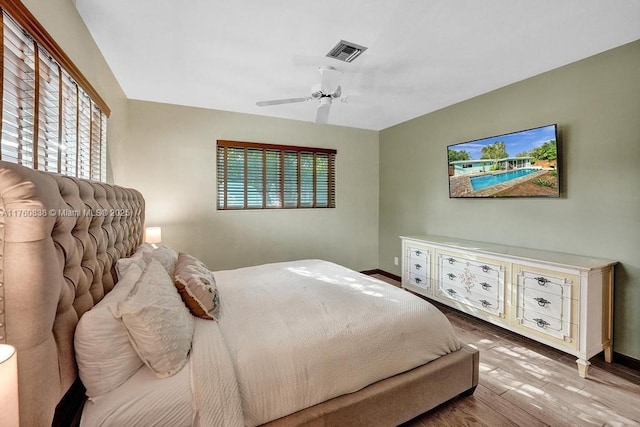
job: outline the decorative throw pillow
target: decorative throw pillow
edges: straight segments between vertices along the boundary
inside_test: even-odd
[[[127,298],[123,301],[119,302],[113,311],[115,317],[121,319],[129,337],[131,344],[142,360],[158,378],[165,378],[173,375],[182,369],[187,361],[188,354],[191,348],[194,328],[194,320],[182,301],[171,279],[161,264],[153,258],[147,265],[140,278]]]
[[[175,270],[174,283],[185,304],[193,315],[204,319],[217,320],[219,308],[218,292],[213,274],[200,260],[188,254],[180,253],[177,261]]]
[[[127,334],[121,322],[114,318],[111,312],[110,307],[125,299],[141,276],[144,267],[134,263],[127,270],[113,289],[97,304],[80,318],[75,331],[74,345],[80,377],[86,389],[87,396],[92,400],[114,389],[123,383],[133,375],[143,366],[143,362],[132,347]]]
[[[163,245],[159,245],[158,247],[154,249],[151,253],[152,258],[153,258],[160,262],[171,278],[173,276],[176,262],[177,262],[178,254],[175,250],[167,246]]]

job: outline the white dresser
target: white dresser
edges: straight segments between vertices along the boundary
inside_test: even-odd
[[[474,316],[576,356],[580,376],[586,377],[590,358],[604,350],[605,361],[612,362],[613,318],[613,269],[616,261],[439,236],[426,235],[402,237],[402,287]]]

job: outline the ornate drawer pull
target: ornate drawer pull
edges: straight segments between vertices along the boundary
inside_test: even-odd
[[[544,307],[551,302],[543,298],[539,297],[538,298],[534,298],[534,300],[536,300],[539,306]]]
[[[484,308],[488,307],[492,305],[491,303],[485,300],[480,300],[479,302],[481,303]]]
[[[483,265],[481,266],[480,266],[483,272],[486,273],[491,270],[493,269],[489,266],[487,265]]]
[[[543,286],[547,284],[550,280],[543,277],[536,277],[535,279],[540,286]]]
[[[455,279],[457,276],[456,275],[452,273],[448,273],[447,275],[451,281],[452,280]]]
[[[451,296],[454,296],[457,292],[453,289],[450,288],[446,290]]]
[[[481,285],[481,286],[485,291],[492,287],[492,285],[490,285],[490,284],[486,282],[483,282],[479,284]]]
[[[423,267],[419,264],[415,264],[415,269],[418,270],[422,268]]]
[[[543,319],[537,318],[538,319],[533,319],[536,323],[538,327],[543,328],[544,328],[550,325],[550,324]]]
[[[447,259],[449,263],[450,264],[454,264],[456,261],[457,260],[451,257],[447,258]]]
[[[419,278],[415,278],[414,281],[417,283],[415,284],[419,284],[423,281]]]
[[[423,253],[419,250],[416,250],[415,253],[416,256],[421,256],[422,254]]]

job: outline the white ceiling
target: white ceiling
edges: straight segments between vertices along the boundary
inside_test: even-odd
[[[347,103],[334,101],[328,124],[379,130],[632,41],[640,39],[640,1],[635,0],[314,0],[185,0],[76,0],[77,8],[128,98],[286,118],[314,122],[317,101],[257,108],[256,101],[310,96],[312,85],[319,82],[318,65],[330,65],[343,72],[341,84]],[[340,39],[369,47],[367,51],[350,64],[324,57]]]

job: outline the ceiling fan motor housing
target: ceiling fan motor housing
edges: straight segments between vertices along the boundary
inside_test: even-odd
[[[320,107],[324,105],[331,105],[332,101],[333,98],[330,96],[323,96],[319,98],[319,107]]]
[[[311,96],[313,99],[330,98],[337,98],[341,96],[341,88],[339,85],[337,88],[333,93],[326,93],[322,91],[321,84],[315,84],[311,89]]]

